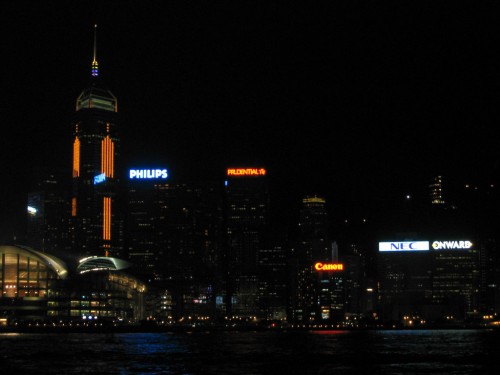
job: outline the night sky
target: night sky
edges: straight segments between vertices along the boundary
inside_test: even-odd
[[[500,90],[500,12],[494,2],[335,2],[296,2],[106,1],[8,1],[2,4],[0,19],[2,58],[0,116],[0,243],[22,231],[31,176],[40,165],[71,170],[72,128],[70,124],[77,96],[90,80],[93,43],[93,25],[98,23],[97,54],[101,76],[118,100],[124,166],[166,166],[175,180],[222,179],[226,166],[266,166],[275,211],[288,215],[306,193],[324,195],[333,214],[364,214],[406,194],[425,194],[431,176],[440,173],[450,182],[496,179],[500,151],[498,129]]]

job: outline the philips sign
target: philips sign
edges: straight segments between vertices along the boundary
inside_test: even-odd
[[[164,179],[168,178],[168,173],[167,169],[133,169],[129,170],[129,178],[132,179]]]
[[[407,241],[405,242],[379,242],[379,251],[418,251],[429,251],[429,241]]]
[[[458,249],[469,249],[473,246],[472,242],[468,241],[434,241],[432,244],[432,248],[435,250],[439,250]]]

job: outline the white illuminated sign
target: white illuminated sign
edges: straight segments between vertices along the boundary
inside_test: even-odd
[[[94,176],[94,185],[98,184],[105,181],[106,180],[106,176],[105,173],[101,173],[101,174]]]
[[[28,206],[27,209],[29,214],[34,215],[37,213],[37,209],[31,206]]]
[[[435,250],[458,249],[469,249],[473,246],[472,242],[466,240],[464,241],[434,241],[432,244],[432,248]]]
[[[165,179],[168,177],[168,173],[167,169],[133,169],[129,170],[129,178],[132,179]]]
[[[384,251],[425,251],[429,250],[429,241],[407,241],[403,242],[379,242],[379,251],[383,252]]]

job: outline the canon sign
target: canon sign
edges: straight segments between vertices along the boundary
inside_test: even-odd
[[[133,169],[129,170],[129,178],[132,179],[165,179],[168,177],[168,173],[167,169]]]
[[[342,271],[344,268],[343,264],[339,263],[325,263],[317,262],[316,264],[315,262],[314,268],[318,271]]]

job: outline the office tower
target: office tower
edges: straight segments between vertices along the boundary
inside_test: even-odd
[[[28,218],[27,223],[27,237],[26,244],[36,250],[56,254],[60,254],[67,250],[69,243],[69,218],[70,208],[66,188],[62,182],[61,172],[60,174],[39,169],[35,178],[36,182],[32,189],[28,194],[27,213]]]
[[[480,302],[480,289],[481,279],[479,250],[476,245],[468,241],[435,241],[431,244],[433,260],[432,287],[432,302],[436,305],[446,305],[448,313],[460,319],[465,319],[469,315],[478,309]],[[460,242],[464,242],[466,245],[460,246]]]
[[[462,322],[479,309],[481,276],[479,250],[472,241],[452,238],[447,240],[432,240],[380,242],[378,259],[380,291],[379,309],[382,319],[386,321],[398,321],[404,316],[419,316],[429,323],[442,321],[453,318],[455,322]]]
[[[133,169],[129,171],[128,188],[128,203],[126,224],[127,232],[126,245],[129,259],[134,265],[136,271],[155,288],[160,299],[156,304],[161,308],[152,314],[158,319],[169,318],[161,315],[165,312],[177,319],[184,317],[216,316],[222,307],[216,304],[216,294],[222,294],[222,249],[223,239],[222,200],[223,192],[221,183],[207,181],[183,183],[171,181],[166,169]],[[171,300],[170,306],[164,306],[165,295]]]
[[[481,294],[479,311],[487,316],[500,310],[500,253],[498,250],[498,240],[493,238],[488,238],[477,242],[475,247],[479,250],[480,264],[481,269],[480,276],[481,274],[480,292]]]
[[[288,294],[287,275],[287,241],[278,233],[273,233],[271,238],[265,240],[258,252],[257,260],[258,264],[258,286],[259,314],[263,319],[277,321],[285,321],[287,313],[287,298]]]
[[[303,204],[300,212],[299,231],[300,239],[303,245],[303,255],[305,263],[310,263],[316,260],[323,260],[331,256],[331,249],[328,241],[329,237],[328,228],[329,224],[328,215],[326,208],[326,199],[316,196],[308,196],[303,199]]]
[[[428,305],[432,294],[432,276],[431,278],[432,267],[427,250],[401,251],[385,251],[383,250],[379,252],[378,261],[379,290],[378,291],[378,313],[383,321],[397,321],[403,316],[409,316],[421,312],[421,307]],[[414,248],[422,243],[422,241],[415,241],[416,245],[412,245]],[[428,251],[428,244],[424,246]]]
[[[344,291],[343,266],[338,263],[338,251],[336,243],[331,241],[328,230],[329,226],[328,214],[326,208],[326,199],[316,196],[307,196],[302,201],[302,207],[300,211],[298,238],[296,243],[292,250],[290,283],[291,287],[289,318],[292,322],[311,323],[338,321],[343,313],[344,305]]]
[[[431,204],[434,205],[443,205],[445,202],[443,196],[443,189],[442,176],[435,176],[432,180],[429,186],[430,192],[430,196]]]
[[[244,319],[258,315],[259,311],[258,290],[258,260],[257,255],[262,245],[262,241],[267,229],[269,218],[269,192],[266,177],[266,170],[262,168],[228,168],[225,186],[225,204],[227,247],[227,289],[226,304],[228,315]]]
[[[367,278],[366,274],[365,257],[357,250],[355,246],[351,246],[351,253],[343,256],[342,258],[342,262],[345,266],[345,305],[346,312],[355,315],[362,316],[367,311],[366,307],[368,306],[366,293],[367,285],[366,287]]]
[[[81,254],[94,255],[106,255],[121,256],[122,244],[122,221],[119,214],[119,196],[118,191],[119,181],[118,168],[120,141],[118,137],[117,120],[117,99],[105,86],[101,79],[96,54],[96,30],[95,28],[93,59],[91,69],[91,79],[89,85],[81,92],[76,101],[76,110],[73,121],[73,187],[71,205],[71,215],[74,228],[73,238],[75,251]]]

